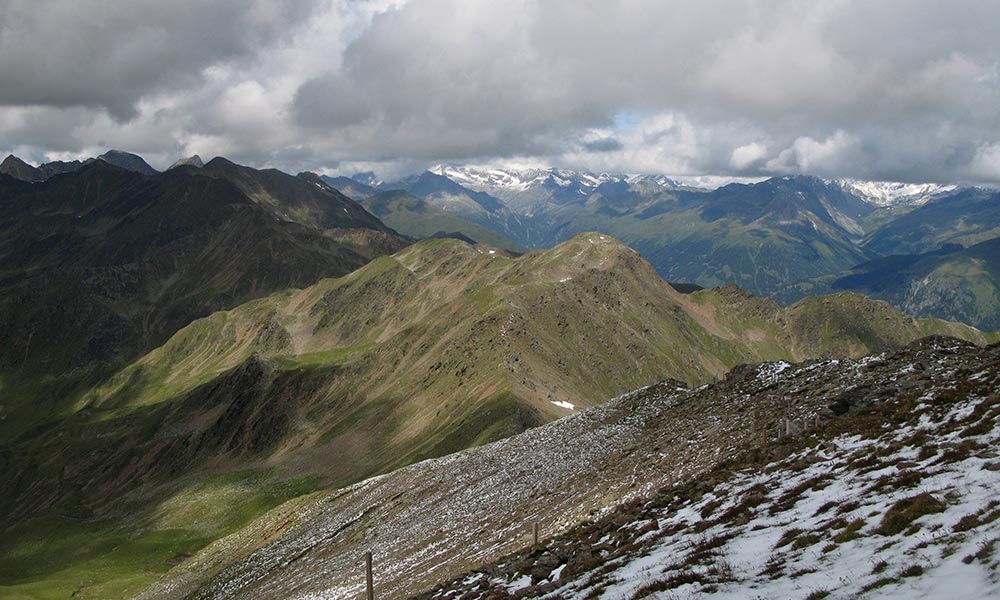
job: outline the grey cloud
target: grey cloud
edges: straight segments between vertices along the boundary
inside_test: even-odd
[[[625,148],[621,141],[614,137],[603,137],[593,140],[581,142],[581,146],[587,151],[597,153],[617,151]]]
[[[293,109],[300,125],[305,128],[340,128],[359,124],[376,116],[369,113],[369,107],[364,101],[362,96],[355,91],[350,80],[337,73],[330,73],[307,81],[300,86],[295,95]]]
[[[298,92],[292,111],[297,123],[304,128],[342,128],[358,152],[379,155],[462,158],[492,154],[557,151],[565,133],[583,123],[609,122],[609,107],[599,94],[581,93],[579,82],[565,79],[544,64],[548,58],[539,56],[529,37],[534,10],[518,11],[521,5],[496,2],[469,3],[427,0],[375,17],[371,28],[346,49],[341,70],[307,81]]]
[[[68,107],[82,106],[105,109],[120,120],[138,116],[137,101],[155,92],[174,92],[197,85],[205,68],[227,61],[252,59],[272,42],[289,34],[293,25],[308,17],[313,8],[311,2],[281,2],[222,0],[212,2],[143,0],[112,2],[97,0],[38,2],[34,0],[1,0],[0,13],[0,105]]]
[[[411,0],[390,8],[345,0],[325,0],[312,20],[312,7],[259,0],[248,8],[232,0],[197,9],[192,4],[136,2],[111,11],[104,2],[48,3],[35,9],[26,3],[0,0],[5,20],[0,27],[0,104],[98,107],[65,111],[91,124],[73,127],[68,145],[87,146],[93,137],[139,142],[157,153],[174,146],[188,153],[224,152],[252,164],[321,169],[337,162],[399,167],[441,161],[517,159],[614,170],[753,175],[794,172],[876,179],[993,181],[1000,178],[1000,35],[1000,3],[982,0],[945,3],[935,0],[800,2],[793,0],[618,0]],[[35,120],[11,125],[0,116],[0,143],[20,148],[33,139],[59,150],[58,129]],[[99,118],[102,108],[133,121],[127,126]],[[339,38],[335,44],[313,46],[326,30]],[[305,27],[313,37],[288,34]],[[349,28],[350,15],[366,15]]]
[[[748,122],[766,138],[769,156],[735,162],[749,172],[794,171],[915,179],[957,177],[957,164],[973,159],[976,148],[1000,139],[996,69],[1000,46],[989,25],[1000,21],[1000,4],[984,2],[950,3],[900,1],[819,3],[777,2],[569,2],[475,3],[420,0],[376,18],[369,29],[347,48],[342,69],[302,85],[292,112],[300,125],[342,132],[360,156],[459,159],[492,156],[561,154],[590,128],[608,128],[617,113],[630,112],[647,116],[667,112],[684,115],[701,134],[704,147],[684,159],[693,171],[724,172],[733,170],[733,151],[756,141],[731,130],[732,122]],[[635,139],[635,146],[600,143],[582,148],[617,162],[614,152],[662,147],[670,131],[656,130]],[[947,122],[946,134],[927,123]],[[849,147],[829,141],[851,139]]]

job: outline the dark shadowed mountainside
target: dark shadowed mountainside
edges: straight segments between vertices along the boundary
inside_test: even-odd
[[[224,178],[205,176],[190,167],[152,176],[139,175],[99,160],[39,183],[28,184],[8,178],[0,179],[0,333],[6,342],[0,350],[0,378],[4,392],[0,420],[4,440],[71,405],[81,390],[163,341],[193,319],[287,287],[307,285],[325,276],[342,275],[370,261],[372,247],[341,241],[326,232],[276,218]],[[360,223],[372,223],[376,230],[353,230],[376,237],[394,252],[406,243],[359,206],[352,205]]]

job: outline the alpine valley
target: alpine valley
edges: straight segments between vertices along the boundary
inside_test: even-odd
[[[373,549],[379,598],[646,598],[672,593],[825,598],[841,579],[843,597],[943,587],[960,577],[975,596],[1000,593],[997,577],[998,396],[1000,323],[1000,197],[989,189],[825,180],[803,176],[727,183],[700,179],[443,166],[393,182],[251,168],[220,158],[185,157],[161,173],[133,153],[113,151],[85,161],[32,165],[11,155],[0,166],[0,470],[0,596],[7,598],[358,598],[364,591],[363,555]]]

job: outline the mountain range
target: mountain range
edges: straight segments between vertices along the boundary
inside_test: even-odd
[[[873,294],[917,315],[963,320],[984,328],[996,327],[991,315],[1000,313],[999,290],[993,282],[962,270],[952,270],[948,284],[977,306],[956,309],[950,299],[938,294],[907,302],[912,284],[900,281],[900,287],[877,290],[870,286],[842,287],[852,280],[843,275],[866,264],[901,255],[908,261],[956,244],[968,247],[1000,235],[997,191],[948,185],[823,180],[802,175],[704,188],[662,176],[612,175],[554,169],[498,169],[438,166],[427,172],[387,183],[364,175],[367,185],[349,177],[327,180],[350,190],[358,202],[386,190],[402,190],[427,202],[426,214],[445,212],[490,229],[527,248],[549,247],[583,231],[600,231],[632,245],[669,281],[708,287],[733,282],[757,294],[789,302],[802,297],[801,291],[846,289]],[[978,252],[977,271],[993,272],[999,267]],[[840,287],[824,288],[821,282],[839,273]],[[462,233],[476,240],[469,227]]]
[[[755,184],[730,184],[714,190],[687,190],[667,178],[611,176],[551,170],[529,171],[516,178],[508,173],[491,173],[489,178],[479,179],[481,187],[499,195],[490,203],[480,197],[486,192],[474,191],[463,195],[457,183],[433,173],[380,185],[384,188],[402,188],[441,209],[496,229],[527,247],[550,246],[582,231],[598,230],[622,240],[637,249],[670,281],[689,282],[707,287],[733,282],[757,294],[768,294],[796,282],[854,266],[874,256],[859,245],[864,232],[860,222],[877,208],[842,190],[811,177],[777,178]],[[455,177],[456,170],[441,170]],[[459,171],[469,181],[468,172]]]
[[[0,165],[0,173],[7,175],[23,181],[32,182],[44,181],[57,174],[73,172],[96,161],[100,161],[130,171],[146,175],[155,175],[157,171],[137,155],[119,150],[113,149],[95,158],[90,158],[83,161],[55,161],[41,164],[36,167],[30,165],[14,155],[9,155]]]

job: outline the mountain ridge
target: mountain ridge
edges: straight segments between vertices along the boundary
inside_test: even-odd
[[[898,353],[877,356],[846,371],[839,364],[821,372],[809,365],[764,365],[743,375],[744,397],[729,393],[731,401],[752,403],[760,441],[735,459],[723,459],[714,469],[690,479],[674,478],[653,494],[628,502],[528,547],[412,596],[419,599],[460,597],[471,600],[514,594],[521,598],[593,596],[619,600],[688,593],[706,597],[747,597],[756,594],[778,597],[911,597],[915,594],[985,598],[1000,592],[995,576],[996,560],[991,550],[1000,528],[992,487],[998,482],[991,447],[997,436],[995,395],[988,392],[991,384],[970,383],[965,377],[997,380],[997,347],[978,352],[949,340],[924,340]],[[765,443],[766,388],[755,393],[753,378],[777,386],[791,385],[819,393],[830,404],[805,410],[807,428],[797,421],[791,435],[776,439],[773,430]],[[403,589],[408,583],[387,572],[383,588]],[[881,384],[891,386],[879,395],[869,393]]]
[[[196,555],[137,598],[221,599],[249,595],[261,598],[351,597],[364,589],[358,561],[364,550],[373,549],[378,594],[396,597],[483,598],[514,593],[533,598],[554,592],[558,586],[627,587],[625,598],[650,581],[599,577],[611,557],[637,560],[644,545],[635,538],[664,542],[680,532],[689,541],[754,518],[792,513],[810,516],[824,500],[814,492],[850,479],[809,478],[807,468],[817,462],[857,468],[886,466],[862,478],[866,487],[851,496],[871,505],[868,495],[884,493],[889,499],[863,513],[836,496],[827,508],[864,521],[854,527],[855,537],[837,535],[850,521],[783,551],[783,547],[807,532],[797,529],[770,552],[781,555],[782,563],[772,577],[733,563],[731,573],[787,582],[815,571],[792,575],[798,551],[834,537],[843,552],[884,539],[900,543],[912,517],[899,530],[879,534],[877,518],[890,516],[892,503],[923,479],[930,463],[960,474],[963,464],[982,465],[991,459],[987,440],[995,438],[995,401],[985,398],[998,376],[998,347],[980,348],[944,338],[927,338],[901,350],[859,360],[831,360],[801,364],[773,363],[743,369],[715,384],[690,390],[669,382],[637,390],[589,410],[492,445],[424,462],[330,493],[292,502],[255,523],[245,535],[228,538]],[[696,575],[668,587],[700,582],[706,594],[737,581],[710,570],[717,552],[708,552],[687,563]],[[762,498],[752,504],[740,503],[752,492],[727,494],[734,473],[749,479],[790,473],[778,493],[744,484]],[[951,524],[958,521],[965,504],[932,488]],[[947,436],[961,430],[976,435],[964,454]],[[940,447],[912,458],[928,439],[940,441]],[[541,525],[540,546],[531,546],[531,524]],[[731,532],[710,550],[750,532]],[[932,573],[943,561],[935,557],[923,567]],[[756,552],[753,564],[768,562],[768,552]],[[977,537],[971,536],[961,547],[975,551]],[[273,530],[285,523],[273,538],[261,539],[261,532]],[[984,468],[981,482],[995,481],[997,476]],[[963,381],[968,396],[949,387]],[[796,513],[796,504],[805,496],[811,500]],[[968,572],[981,573],[990,557]],[[684,518],[661,512],[668,505]],[[795,523],[784,523],[778,532],[791,531]],[[957,423],[950,415],[973,413]],[[878,579],[877,572],[863,579],[865,585]],[[782,536],[764,529],[770,541]],[[664,570],[680,569],[667,561]]]
[[[0,449],[12,485],[0,504],[11,543],[21,545],[60,511],[86,515],[76,526],[83,535],[117,546],[123,535],[161,549],[155,540],[180,535],[186,552],[196,551],[277,503],[306,491],[345,485],[416,462],[507,437],[577,411],[628,390],[673,377],[693,386],[709,383],[740,364],[811,357],[854,356],[895,348],[922,335],[951,332],[983,343],[995,339],[967,327],[936,321],[917,321],[851,293],[816,299],[785,309],[731,286],[683,295],[672,289],[635,251],[603,234],[586,232],[553,249],[512,257],[497,249],[447,239],[423,241],[341,277],[267,296],[195,321],[64,408],[71,415]],[[155,553],[134,552],[133,565],[101,584],[114,587],[149,578],[162,564]],[[37,548],[81,567],[110,559],[83,548],[67,553],[54,542]],[[217,516],[209,527],[183,507],[192,502]],[[230,481],[237,481],[247,501],[229,500]],[[0,574],[12,567],[0,560]]]
[[[906,313],[922,317],[933,317],[965,322],[984,329],[1000,328],[1000,238],[993,238],[966,248],[956,244],[948,244],[937,250],[921,254],[889,256],[860,264],[848,270],[803,282],[775,296],[785,302],[810,294],[848,290],[886,301]]]
[[[27,182],[41,182],[59,174],[73,172],[96,161],[101,161],[123,169],[145,175],[154,175],[160,172],[147,164],[142,157],[125,151],[112,149],[96,157],[89,158],[83,161],[78,160],[69,162],[57,161],[41,164],[37,167],[32,166],[12,154],[7,157],[0,165],[0,172]]]
[[[373,193],[360,201],[363,206],[390,226],[402,233],[418,239],[451,234],[459,234],[475,243],[482,243],[516,253],[524,253],[527,249],[493,229],[481,225],[475,222],[460,218],[447,211],[434,207],[427,201],[417,198],[402,190],[393,190],[378,192],[372,189]]]

